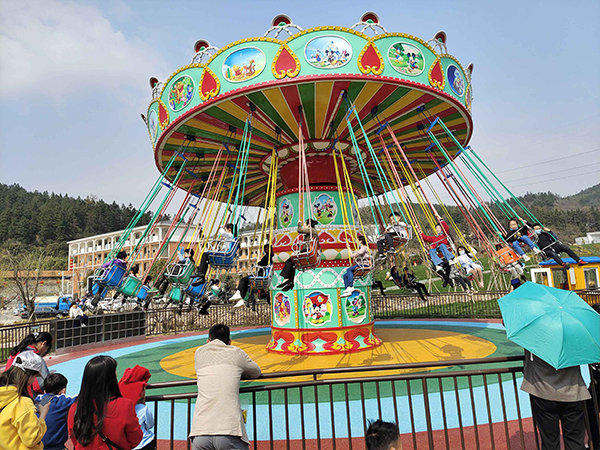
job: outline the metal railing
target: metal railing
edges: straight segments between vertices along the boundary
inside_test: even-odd
[[[215,305],[211,306],[209,315],[199,315],[194,307],[190,312],[189,308],[185,307],[181,310],[176,307],[165,309],[160,309],[150,310],[146,313],[147,321],[147,325],[146,336],[173,333],[191,332],[204,329],[208,329],[215,324],[220,323],[224,323],[230,326],[246,326],[267,325],[271,325],[271,310],[270,305],[266,302],[257,302],[255,306],[256,310],[247,307],[233,308],[233,305]]]
[[[371,307],[376,318],[388,319],[393,318],[502,318],[497,300],[508,293],[503,291],[482,291],[480,292],[465,293],[461,292],[433,294],[424,301],[420,299],[418,295],[371,295]]]
[[[255,381],[245,384],[240,390],[241,405],[247,412],[247,429],[252,449],[293,449],[297,448],[340,449],[364,449],[364,437],[369,421],[379,419],[396,422],[400,427],[402,444],[404,450],[435,449],[504,449],[519,450],[539,448],[539,440],[532,421],[529,395],[519,390],[519,379],[523,371],[523,356],[483,359],[313,370],[265,374]],[[147,395],[146,401],[154,410],[159,449],[192,448],[187,438],[192,424],[194,402],[197,392]],[[196,385],[196,380],[151,384],[148,389],[165,389]],[[377,370],[377,377],[360,376]],[[596,418],[598,414],[597,400],[594,396]],[[587,429],[591,417],[586,414]]]

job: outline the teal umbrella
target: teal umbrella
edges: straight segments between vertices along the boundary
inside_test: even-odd
[[[545,361],[556,369],[592,363],[600,362],[600,314],[596,313],[589,305],[574,292],[549,287],[531,282],[527,282],[519,288],[498,300],[502,314],[508,338]]]

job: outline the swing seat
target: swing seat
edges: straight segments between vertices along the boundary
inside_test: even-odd
[[[195,286],[192,285],[193,281],[197,280],[197,278],[194,278],[190,284],[185,290],[185,293],[189,295],[190,297],[195,298],[201,297],[204,293],[205,292],[207,283],[205,283]]]
[[[249,275],[249,279],[251,286],[255,289],[268,290],[270,289],[273,275],[272,265],[267,266],[253,266]]]
[[[496,247],[496,255],[498,258],[498,263],[501,268],[505,268],[514,263],[520,260],[520,256],[510,247],[506,245],[502,244],[498,244]]]
[[[370,256],[355,258],[353,263],[358,266],[354,271],[354,279],[361,279],[369,275],[372,270],[374,266],[372,257]]]
[[[178,302],[182,300],[183,295],[182,294],[182,290],[179,286],[174,286],[170,289],[169,294],[169,298],[174,301]]]
[[[408,243],[412,236],[412,228],[407,225],[406,228],[397,224],[393,224],[394,231],[390,233],[393,237],[393,244],[396,249],[398,249]]]
[[[119,288],[118,291],[122,293],[127,296],[132,297],[136,296],[140,289],[141,285],[141,280],[133,275],[129,275],[124,279]]]
[[[115,288],[119,286],[123,280],[124,276],[125,276],[126,268],[119,264],[117,264],[113,261],[106,267],[102,267],[97,270],[94,276],[94,282],[100,286],[106,288]]]
[[[92,295],[97,296],[97,295],[101,298],[105,297],[108,290],[107,288],[101,286],[97,283],[94,283],[91,290]]]
[[[165,276],[170,283],[176,286],[181,286],[185,287],[189,285],[190,281],[195,270],[195,265],[191,260],[187,260],[185,264],[177,263],[172,263],[168,265],[165,272]]]
[[[143,284],[137,294],[137,298],[140,300],[146,300],[148,294],[149,288],[149,287]]]
[[[292,247],[293,252],[291,256],[292,260],[295,264],[297,269],[304,271],[315,268],[320,264],[321,258],[321,250],[318,237],[316,237],[307,242],[303,242],[295,243]]]
[[[212,266],[218,268],[229,269],[235,266],[238,257],[239,243],[239,239],[235,238],[229,245],[225,251],[223,248],[224,241],[216,239],[210,242],[207,252],[209,263]]]

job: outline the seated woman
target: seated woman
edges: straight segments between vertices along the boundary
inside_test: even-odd
[[[530,257],[526,255],[520,244],[521,242],[525,244],[536,254],[540,253],[540,251],[536,244],[529,238],[528,233],[529,224],[525,220],[520,217],[517,219],[510,219],[509,224],[509,228],[505,235],[505,239],[507,243],[511,244],[516,253],[521,256],[524,261],[529,261]],[[520,221],[522,225],[520,227],[518,221]]]
[[[457,248],[459,255],[457,260],[465,270],[467,274],[472,274],[475,280],[480,288],[484,288],[483,273],[481,265],[473,261],[473,256],[464,246],[460,246]]]
[[[231,301],[237,300],[237,302],[234,306],[234,309],[245,305],[245,298],[248,292],[250,284],[250,276],[245,276],[240,279],[238,283],[237,289],[233,296],[228,299]],[[257,266],[265,268],[270,266],[272,264],[274,253],[272,246],[269,244],[265,244],[263,247],[263,254],[262,258],[258,261]]]
[[[389,254],[395,254],[394,241],[394,237],[400,234],[402,238],[408,239],[407,227],[406,223],[399,221],[395,213],[391,213],[389,217],[390,219],[390,224],[386,229],[383,235],[379,237],[377,241],[378,257],[377,261],[380,262],[386,259],[384,252],[386,249]]]
[[[369,257],[369,248],[366,241],[365,237],[361,235],[362,236],[358,236],[359,245],[359,249],[355,252],[350,251],[349,257],[354,261],[353,265],[347,268],[343,276],[345,288],[340,297],[347,297],[351,295],[354,291],[354,274],[355,270],[361,266],[357,264],[356,258],[365,258]]]
[[[284,278],[283,282],[276,287],[284,291],[288,291],[294,288],[296,267],[292,258],[289,258],[285,263],[280,275]],[[303,234],[305,243],[302,247],[306,248],[308,242],[312,239],[318,239],[318,232],[316,229],[317,221],[311,219],[307,219],[304,226],[299,221],[297,230],[298,234]]]
[[[404,267],[403,285],[410,289],[415,289],[422,301],[427,301],[426,296],[431,296],[427,290],[426,286],[422,283],[418,281],[416,277],[412,271],[410,271],[408,267]]]
[[[534,231],[538,236],[538,247],[545,253],[548,258],[554,259],[557,264],[561,265],[565,268],[568,268],[568,264],[562,261],[559,253],[566,253],[577,262],[578,265],[584,265],[588,263],[582,260],[579,256],[574,253],[573,250],[561,243],[555,233],[554,233],[548,228],[543,228],[541,224],[534,224],[533,227]]]
[[[446,287],[450,282],[450,264],[455,264],[454,255],[447,249],[450,245],[448,238],[449,234],[449,228],[445,221],[438,217],[439,221],[435,228],[436,232],[436,236],[431,236],[421,233],[421,238],[426,242],[430,243],[429,255],[435,267],[435,271],[439,274],[443,281],[443,287]],[[445,259],[444,261],[438,254],[438,249],[442,254]]]

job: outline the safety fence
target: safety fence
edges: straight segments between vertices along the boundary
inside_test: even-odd
[[[461,292],[455,293],[441,293],[432,295],[423,300],[418,295],[371,295],[371,306],[375,318],[387,319],[394,318],[501,318],[500,310],[496,300],[507,294],[507,292],[499,291],[483,291],[466,293]]]
[[[378,419],[399,424],[403,450],[436,449],[501,449],[520,450],[539,448],[539,440],[532,421],[529,396],[519,389],[523,370],[523,356],[484,359],[313,370],[265,374],[255,381],[244,383],[240,390],[240,402],[246,416],[246,426],[252,449],[319,449],[323,450],[350,449],[363,450],[365,432],[370,421]],[[146,402],[154,411],[159,449],[191,449],[191,444],[187,437],[191,429],[196,395],[195,380],[151,384],[149,388],[161,393],[147,396]],[[589,421],[598,415],[598,399],[594,394],[591,413],[585,413],[586,426],[589,432]]]
[[[152,309],[145,313],[138,311],[126,313],[115,313],[89,317],[89,329],[79,328],[69,319],[59,319],[4,326],[0,326],[0,363],[7,359],[9,350],[17,344],[29,333],[35,331],[47,331],[55,334],[57,329],[65,332],[54,337],[61,340],[64,335],[62,343],[54,346],[60,348],[100,342],[106,335],[104,324],[108,324],[114,340],[120,337],[140,336],[140,318],[145,315],[145,336],[191,332],[208,329],[216,323],[225,323],[232,327],[247,326],[269,326],[271,322],[271,305],[264,301],[258,301],[253,308],[246,307],[234,308],[232,304],[212,305],[207,316],[198,314],[197,308],[190,309],[186,306],[181,310],[174,306]],[[372,295],[371,300],[372,313],[375,319],[412,318],[441,318],[500,319],[501,314],[496,300],[507,293],[500,291],[483,291],[468,293],[442,293],[434,294],[423,301],[416,295]],[[600,303],[600,291],[577,291],[588,304]],[[139,318],[135,325],[131,317]],[[126,331],[128,327],[132,328],[131,332]],[[122,320],[117,317],[123,314]],[[118,329],[118,333],[113,332]]]
[[[142,311],[133,311],[120,313],[92,316],[88,317],[87,323],[82,323],[81,319],[61,319],[52,321],[50,329],[54,339],[54,348],[60,353],[64,353],[72,348],[84,345],[88,347],[93,346],[100,346],[111,341],[141,338],[146,337],[146,317]]]

